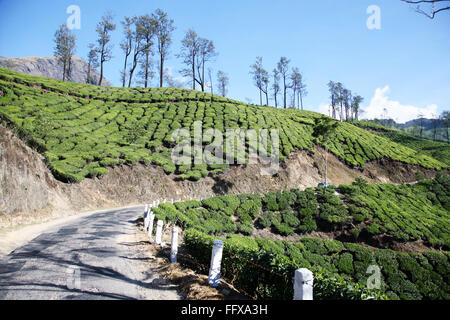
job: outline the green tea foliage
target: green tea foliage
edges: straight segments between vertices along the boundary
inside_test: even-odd
[[[222,262],[222,270],[224,277],[238,287],[260,299],[292,299],[292,277],[296,269],[306,267],[313,271],[315,276],[314,293],[316,299],[365,299],[369,298],[382,299],[386,297],[393,299],[450,299],[450,289],[448,276],[450,272],[450,263],[448,254],[430,251],[419,254],[397,252],[386,249],[370,249],[357,244],[313,238],[305,238],[296,243],[276,240],[260,239],[231,235],[224,239],[224,254]],[[207,272],[209,267],[213,237],[194,229],[188,229],[184,235],[184,247],[203,267],[203,272]],[[372,265],[378,265],[381,269],[381,291],[373,291],[366,289],[367,281],[371,274],[368,269]],[[256,267],[254,263],[265,268]]]
[[[255,195],[232,195],[206,199],[201,202],[190,202],[177,204],[175,214],[181,216],[180,221],[186,221],[183,217],[188,216],[192,222],[181,226],[194,228],[211,234],[220,235],[232,230],[243,235],[251,235],[254,227],[268,230],[283,236],[295,234],[306,235],[316,231],[346,233],[354,242],[361,238],[375,246],[380,246],[377,239],[381,236],[388,241],[395,241],[399,243],[421,241],[430,247],[448,250],[450,243],[448,228],[450,217],[450,182],[446,175],[440,174],[433,180],[425,180],[413,185],[398,185],[388,184],[372,185],[361,179],[357,179],[354,184],[334,187],[301,190],[293,189],[289,191],[267,192],[264,196]],[[222,224],[213,228],[208,219],[213,214]],[[164,210],[158,209],[161,218],[165,219],[167,214]]]
[[[385,235],[400,242],[421,240],[430,246],[447,249],[450,247],[450,237],[448,228],[450,219],[450,182],[448,176],[440,174],[433,180],[424,180],[414,185],[396,185],[388,184],[374,185],[354,184],[350,186],[340,186],[339,191],[345,196],[345,200],[348,205],[348,214],[351,218],[351,222],[369,238],[379,235]]]
[[[193,131],[195,121],[201,121],[204,130],[214,128],[224,133],[228,129],[279,129],[281,161],[296,150],[314,151],[313,127],[315,120],[324,116],[313,112],[294,110],[284,110],[246,105],[233,100],[187,89],[165,88],[112,88],[73,83],[26,75],[0,68],[0,117],[7,117],[17,127],[24,131],[43,146],[45,156],[54,175],[62,181],[77,182],[87,177],[106,173],[108,167],[125,163],[133,164],[138,162],[161,166],[167,174],[174,174],[176,178],[196,181],[210,174],[220,173],[227,169],[228,164],[206,164],[198,165],[191,163],[176,165],[172,160],[171,155],[176,142],[172,141],[172,134],[176,129],[185,128]],[[447,168],[447,165],[407,147],[348,123],[339,123],[334,138],[327,143],[331,152],[348,165],[362,167],[367,162],[386,158],[433,169]],[[230,159],[234,165],[239,160],[235,150],[227,150],[224,145],[224,159]],[[247,154],[252,146],[246,141],[243,149]],[[280,202],[283,207],[286,203],[286,199]]]
[[[342,276],[331,270],[327,270],[308,255],[306,250],[302,243],[292,244],[286,242],[263,239],[254,239],[247,237],[230,236],[224,240],[224,249],[221,274],[235,286],[252,295],[257,299],[282,299],[291,300],[293,296],[293,276],[296,269],[306,266],[314,271],[314,295],[316,300],[327,300],[346,299],[355,300],[378,299],[387,299],[380,291],[366,289],[363,285],[353,282],[351,276]],[[192,257],[202,266],[200,271],[207,272],[209,267],[212,245],[214,238],[194,229],[189,229],[184,234],[184,246]]]
[[[292,295],[289,275],[298,267],[309,267],[318,277],[316,295],[322,299],[357,299],[375,294],[362,291],[370,275],[367,271],[369,266],[376,265],[382,269],[382,290],[390,299],[448,299],[450,295],[449,279],[450,267],[448,252],[429,251],[422,253],[402,253],[387,249],[371,249],[356,243],[305,237],[296,243],[264,239],[254,239],[246,236],[252,235],[254,228],[269,228],[274,232],[284,236],[295,233],[307,235],[313,231],[333,231],[348,232],[356,238],[364,236],[367,242],[380,236],[400,242],[421,240],[425,244],[447,250],[450,242],[448,232],[450,205],[449,197],[450,181],[446,175],[440,174],[433,180],[425,180],[413,185],[395,185],[391,184],[371,185],[362,179],[357,179],[354,184],[325,188],[271,192],[261,196],[253,194],[224,196],[196,201],[160,205],[155,211],[158,218],[190,230],[185,233],[185,247],[206,269],[209,264],[212,235],[225,238],[224,275],[237,286],[259,298],[288,298]],[[247,261],[254,262],[276,272],[263,272]],[[357,284],[356,289],[346,290],[348,283]]]
[[[446,164],[447,166],[450,165],[450,145],[446,143],[434,141],[418,137],[403,133],[395,129],[389,128],[372,122],[364,121],[353,121],[352,124],[375,133],[380,136],[385,137],[394,142],[400,144],[416,151],[417,154],[426,155]]]

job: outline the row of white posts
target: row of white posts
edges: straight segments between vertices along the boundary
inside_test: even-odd
[[[313,283],[314,279],[313,274],[309,269],[303,268],[295,270],[294,281],[294,300],[313,300]],[[209,272],[208,281],[209,285],[216,288],[220,282],[220,274],[224,242],[220,240],[214,240],[213,245]],[[157,207],[161,202],[157,200],[151,204],[145,206],[144,217],[144,229],[148,232],[148,236],[152,239],[153,226],[155,217],[151,209],[153,207]],[[178,243],[178,229],[175,225],[172,229],[171,246],[171,263],[177,263]],[[158,219],[154,244],[165,246],[162,242],[163,221]],[[174,203],[172,198],[171,203]]]
[[[153,232],[154,222],[155,216],[150,208],[157,207],[161,203],[158,199],[151,204],[147,204],[145,207],[144,216],[144,228],[147,232],[149,237],[152,238]],[[172,229],[171,248],[171,263],[177,263],[178,243],[178,229],[175,225]],[[164,221],[158,219],[157,224],[155,238],[154,242],[155,244],[164,246],[165,245],[162,241],[162,237]],[[173,203],[173,198],[170,202]]]

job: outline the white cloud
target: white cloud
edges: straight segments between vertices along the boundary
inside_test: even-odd
[[[361,118],[368,119],[380,118],[384,117],[385,109],[387,110],[387,117],[392,119],[399,123],[403,123],[418,118],[419,114],[421,114],[426,118],[432,118],[436,117],[438,107],[435,103],[422,108],[411,105],[404,105],[397,101],[392,100],[387,96],[390,90],[389,86],[384,86],[386,87],[376,89],[375,94],[371,100],[370,105],[362,108],[364,111]]]
[[[318,112],[328,116],[330,116],[330,105],[325,103],[321,103],[323,104],[320,104],[318,108]],[[310,109],[308,110],[312,110],[314,109]]]

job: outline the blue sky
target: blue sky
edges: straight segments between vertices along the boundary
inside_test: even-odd
[[[248,69],[257,56],[262,56],[265,68],[271,72],[282,55],[291,59],[291,67],[298,67],[304,76],[309,94],[305,99],[305,107],[310,110],[326,112],[329,101],[327,85],[329,80],[340,81],[349,89],[365,98],[363,105],[367,117],[380,116],[385,107],[388,111],[388,116],[402,122],[416,117],[420,112],[428,116],[450,109],[450,12],[442,12],[433,21],[418,14],[407,5],[399,0],[324,0],[320,1],[292,0],[247,0],[235,1],[197,0],[187,1],[175,0],[155,1],[53,0],[0,0],[0,56],[12,57],[43,56],[53,56],[53,39],[55,30],[70,17],[66,12],[68,5],[78,5],[81,10],[81,29],[74,31],[77,37],[77,56],[86,57],[88,43],[96,41],[95,26],[107,10],[113,11],[118,28],[112,35],[114,59],[105,65],[105,77],[117,86],[121,85],[119,72],[123,64],[123,55],[119,46],[122,36],[122,30],[119,22],[126,16],[150,13],[159,8],[167,12],[175,22],[174,40],[167,65],[171,68],[173,77],[178,77],[182,65],[175,55],[179,50],[181,40],[188,28],[193,28],[200,36],[213,40],[219,55],[211,65],[212,69],[225,71],[230,76],[229,97],[243,101],[259,102],[258,90],[253,86]],[[366,12],[369,5],[377,5],[381,11],[381,30],[369,30],[365,24],[369,16]]]

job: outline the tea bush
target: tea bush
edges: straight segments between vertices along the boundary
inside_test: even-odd
[[[177,144],[171,139],[174,130],[185,127],[193,133],[193,122],[203,121],[203,128],[215,128],[223,132],[227,129],[279,129],[281,160],[285,159],[293,150],[308,150],[313,153],[315,141],[312,137],[314,119],[323,116],[313,112],[279,109],[246,105],[233,100],[185,89],[165,88],[123,88],[101,87],[31,76],[0,68],[0,90],[4,93],[0,98],[0,116],[7,118],[37,141],[54,156],[47,158],[50,168],[59,180],[77,182],[93,173],[90,168],[73,165],[80,152],[94,158],[103,169],[116,164],[143,162],[161,166],[166,174],[175,174],[177,178],[196,181],[210,174],[217,174],[227,169],[228,165],[175,165],[171,159],[172,148]],[[393,139],[370,132],[349,123],[339,123],[337,135],[329,150],[348,165],[361,167],[368,162],[384,158],[422,166],[431,169],[447,168],[445,154],[417,152],[414,147],[408,148],[406,143],[397,144]],[[280,193],[275,196],[278,207],[274,206],[273,196],[267,199],[270,211],[289,209],[291,201],[295,201],[289,193]],[[248,159],[240,159],[235,153],[237,146],[230,151],[225,144],[223,158],[235,164],[238,160],[248,163]],[[247,138],[243,150],[248,155],[250,146]],[[65,163],[54,163],[56,158],[65,157]],[[331,213],[329,220],[333,221],[339,218]],[[106,170],[100,169],[95,174],[104,174]],[[269,153],[272,147],[268,145],[266,149]],[[109,153],[119,155],[110,157]],[[105,158],[118,159],[113,161]],[[432,158],[436,154],[437,160]]]

